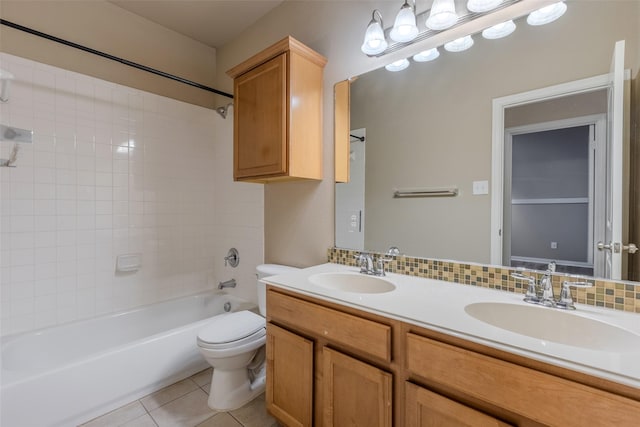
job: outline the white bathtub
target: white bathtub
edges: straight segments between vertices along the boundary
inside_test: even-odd
[[[198,350],[196,339],[198,331],[213,316],[224,313],[224,304],[230,302],[231,311],[255,309],[256,305],[222,293],[212,292],[180,298],[127,311],[3,338],[1,342],[1,427],[74,426],[125,404],[208,367]]]

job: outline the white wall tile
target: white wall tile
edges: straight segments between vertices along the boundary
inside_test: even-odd
[[[46,231],[42,232],[34,232],[34,247],[37,248],[51,247],[56,246],[56,233],[52,231]]]
[[[237,184],[230,181],[232,121],[222,121],[210,110],[0,53],[0,60],[16,60],[22,68],[21,75],[29,76],[12,97],[13,103],[0,105],[3,116],[34,129],[34,144],[20,151],[18,167],[10,171],[0,170],[1,262],[8,267],[1,269],[3,306],[2,334],[58,324],[211,288],[217,280],[225,280],[229,272],[218,267],[229,245],[242,247],[244,262],[235,277],[252,277],[255,264],[262,262],[262,186]],[[114,274],[115,255],[133,251],[143,253],[144,266],[137,274],[121,277]],[[255,288],[252,282],[243,292],[252,298]],[[11,150],[7,144],[0,144],[0,150]],[[219,139],[225,144],[212,144]]]

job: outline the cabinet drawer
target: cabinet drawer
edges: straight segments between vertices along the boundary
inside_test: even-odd
[[[639,402],[508,362],[449,345],[414,334],[407,333],[407,368],[412,374],[431,383],[445,385],[464,394],[512,412],[516,413],[543,424],[553,426],[637,426],[640,407]],[[540,410],[539,402],[543,402],[544,410]]]
[[[391,327],[377,322],[361,318],[269,290],[267,296],[268,314],[271,320],[290,325],[296,329],[314,335],[323,337],[335,343],[354,349],[360,353],[369,355],[387,362],[391,362]]]

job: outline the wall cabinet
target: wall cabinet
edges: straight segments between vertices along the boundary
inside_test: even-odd
[[[640,412],[640,390],[495,349],[406,323],[269,286],[267,293],[267,410],[286,426],[405,426],[409,427],[518,426],[523,427],[556,426],[637,426]]]
[[[241,181],[266,182],[281,180],[304,179],[322,179],[322,103],[324,57],[291,37],[287,37],[229,70],[227,74],[234,79],[234,180]]]

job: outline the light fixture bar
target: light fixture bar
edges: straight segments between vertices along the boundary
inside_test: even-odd
[[[415,16],[418,23],[418,25],[424,27],[415,38],[409,42],[391,42],[384,51],[375,55],[368,55],[372,57],[380,57],[399,50],[414,43],[425,40],[432,37],[437,34],[441,33],[443,31],[435,31],[423,26],[426,19],[429,15],[430,9],[429,9]],[[522,1],[523,0],[505,0],[497,7],[487,12],[481,13],[468,12],[465,14],[459,14],[458,22],[446,30],[447,31],[472,21],[481,16],[487,15]],[[388,40],[391,40],[390,35],[391,28],[383,30]]]

